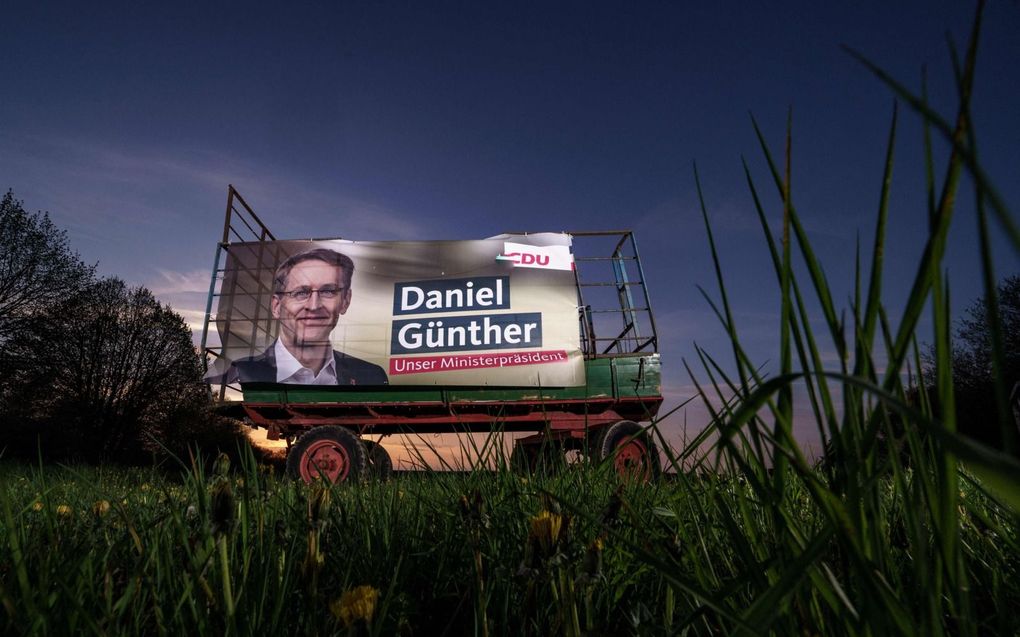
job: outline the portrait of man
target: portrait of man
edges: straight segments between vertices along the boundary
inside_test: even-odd
[[[270,309],[279,326],[278,338],[263,353],[234,361],[227,374],[227,382],[258,382],[315,385],[381,385],[389,382],[382,367],[333,349],[330,336],[341,315],[345,314],[352,300],[351,283],[355,265],[348,256],[329,249],[318,248],[288,257],[275,271]]]

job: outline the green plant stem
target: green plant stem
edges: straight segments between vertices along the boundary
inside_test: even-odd
[[[233,626],[234,622],[235,604],[232,589],[231,576],[226,535],[224,534],[217,539],[218,550],[221,568],[221,576],[223,584],[223,594],[224,602],[229,624]]]

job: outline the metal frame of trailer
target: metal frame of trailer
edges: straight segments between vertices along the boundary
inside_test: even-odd
[[[654,419],[662,402],[658,339],[645,278],[632,231],[573,232],[580,343],[584,357],[586,386],[574,387],[412,386],[345,387],[287,386],[276,384],[215,385],[210,388],[224,413],[243,418],[251,427],[267,429],[269,439],[288,440],[288,472],[307,481],[319,474],[335,480],[355,478],[368,471],[386,475],[393,465],[382,446],[362,436],[416,433],[527,432],[534,434],[517,440],[511,460],[516,467],[534,470],[540,465],[556,466],[566,450],[581,450],[596,459],[612,457],[617,470],[649,478],[660,470],[656,444],[638,423]],[[228,194],[222,239],[217,246],[201,344],[207,366],[222,356],[228,346],[233,350],[246,346],[252,355],[266,342],[275,337],[277,328],[269,310],[271,289],[242,289],[236,284],[225,289],[225,254],[233,249],[251,250],[260,268],[274,269],[278,258],[274,235],[231,184]],[[244,295],[254,311],[244,316],[217,317],[213,309],[219,297]],[[216,322],[243,321],[248,338],[239,343],[213,342],[221,332],[209,333]]]

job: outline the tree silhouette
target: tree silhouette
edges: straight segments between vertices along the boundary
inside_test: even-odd
[[[93,282],[94,269],[83,264],[79,256],[69,248],[65,233],[54,225],[46,213],[28,213],[24,209],[21,201],[15,199],[9,190],[0,201],[0,348],[16,333],[49,307]]]
[[[992,332],[985,298],[978,298],[968,307],[963,318],[957,322],[952,363],[958,429],[965,434],[999,448],[1003,443],[996,405],[992,359]],[[997,288],[997,292],[1004,356],[1002,378],[1008,394],[1020,381],[1020,275],[1013,275],[1003,280]],[[928,382],[934,382],[934,362],[930,353],[926,358],[926,374]]]
[[[34,424],[33,430],[46,432],[49,439],[58,433],[78,456],[91,460],[130,459],[146,452],[150,437],[158,438],[168,422],[179,419],[181,408],[207,402],[201,379],[200,360],[192,344],[190,331],[180,316],[161,303],[146,288],[128,288],[122,280],[110,277],[97,282],[46,311],[32,323],[12,338],[10,349],[21,363],[14,366],[14,400],[20,407],[20,421]]]
[[[45,213],[28,214],[9,191],[0,206],[0,454],[34,457],[40,447],[47,459],[72,458],[93,461],[143,461],[162,446],[181,453],[188,444],[234,449],[239,435],[236,424],[211,415],[208,392],[202,382],[201,360],[184,319],[158,300],[145,287],[130,288],[118,278],[95,279],[94,271],[69,249],[65,234],[54,226]]]

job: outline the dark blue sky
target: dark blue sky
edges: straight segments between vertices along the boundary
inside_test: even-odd
[[[746,155],[774,219],[781,213],[747,115],[753,111],[778,154],[789,107],[794,117],[794,197],[842,305],[851,291],[855,240],[870,245],[892,103],[892,94],[838,46],[852,45],[914,88],[927,64],[933,103],[945,113],[953,106],[954,89],[945,35],[964,46],[974,10],[969,2],[749,3],[330,3],[259,7],[254,3],[6,3],[0,50],[0,187],[13,189],[29,209],[47,209],[83,256],[108,274],[151,287],[199,323],[228,183],[234,183],[280,237],[339,236],[358,239],[475,239],[510,230],[635,229],[663,335],[667,395],[673,404],[691,391],[679,359],[693,357],[693,340],[724,356],[729,348],[694,285],[714,286],[694,188],[691,165],[697,160],[730,286],[752,353],[761,360],[777,360],[775,285],[739,160]],[[973,113],[986,166],[1014,210],[1020,194],[1020,4],[992,1],[987,9]],[[915,115],[903,110],[897,152],[885,299],[895,322],[914,274],[926,223],[920,125]],[[980,292],[972,197],[963,194],[946,263],[958,309]],[[1000,241],[996,255],[1001,275],[1019,271],[1018,256]]]

